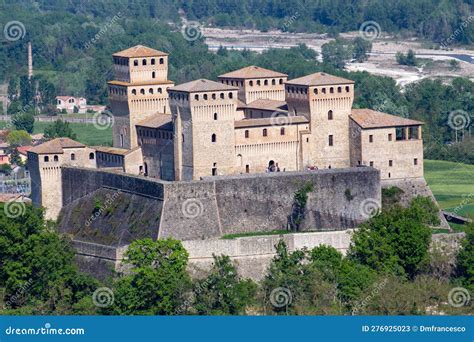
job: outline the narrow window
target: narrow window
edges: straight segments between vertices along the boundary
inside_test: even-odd
[[[283,126],[280,130],[280,135],[285,135],[285,129]]]
[[[204,94],[203,97],[204,100],[208,100],[208,95],[206,94]]]
[[[393,165],[393,160],[389,160],[389,167],[392,167]]]
[[[58,157],[56,154],[53,159],[56,163],[58,161]]]
[[[328,120],[333,120],[333,112],[331,109],[328,113]]]
[[[276,85],[276,83],[275,79],[272,79],[272,85]]]
[[[266,137],[267,135],[267,129],[263,129],[263,136]]]
[[[318,90],[316,87],[314,90],[314,94],[317,95],[318,94]]]
[[[160,64],[164,64],[164,58],[160,58],[159,62]]]
[[[253,86],[253,81],[249,81],[249,86]]]
[[[154,93],[153,88],[149,88],[149,93],[152,94]]]
[[[145,94],[145,90],[143,89],[141,89],[140,92],[143,96]]]
[[[268,80],[265,80],[264,83],[265,86],[269,85],[268,84]]]
[[[250,172],[250,168],[248,164],[246,166],[246,173],[249,173]]]
[[[373,143],[373,135],[369,135],[369,142],[372,143]]]
[[[45,156],[44,158],[44,162],[49,162],[49,156]]]
[[[333,141],[334,143],[333,139],[333,135],[329,135],[329,146],[333,146]]]
[[[334,93],[334,88],[332,87],[330,87],[330,92],[331,94]]]
[[[392,141],[392,134],[388,134],[388,141]]]
[[[259,80],[257,80],[257,86],[260,86],[261,85],[261,81]]]
[[[283,79],[280,79],[279,82],[279,84],[283,84]]]
[[[153,57],[151,60],[151,65],[155,65],[155,60]]]
[[[374,166],[374,162],[372,161],[371,160],[369,164],[371,168],[372,167]]]
[[[415,166],[418,165],[418,160],[416,157],[414,160],[414,164]]]
[[[338,93],[341,93],[342,91],[342,87],[338,87]]]
[[[245,138],[249,138],[249,130],[245,130]]]
[[[133,89],[132,91],[132,95],[137,95],[137,93],[136,89]]]
[[[214,143],[216,142],[216,134],[212,134],[211,138],[211,142]]]
[[[145,66],[147,65],[147,60],[145,59],[142,60],[142,65]]]
[[[212,99],[215,100],[216,98],[216,94],[213,93],[212,95]]]
[[[92,160],[95,158],[94,153],[92,152],[90,153],[89,154],[89,159]]]
[[[153,71],[152,74],[152,78],[156,78],[156,72]]]
[[[232,99],[233,98],[233,94],[231,91],[229,94],[229,98]]]
[[[220,98],[223,99],[224,99],[224,93],[220,93]]]
[[[75,154],[73,153],[71,153],[71,160],[75,160]]]
[[[326,94],[326,88],[322,88],[322,93],[325,94]]]
[[[138,60],[134,60],[134,66],[138,66],[139,63]]]
[[[197,93],[195,96],[195,100],[199,100],[199,96]]]
[[[346,86],[346,92],[350,92],[350,87],[348,86]]]
[[[213,113],[215,114],[213,116],[214,120],[217,120],[217,116],[218,117],[217,113]]]

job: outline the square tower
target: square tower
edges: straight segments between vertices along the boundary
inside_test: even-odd
[[[323,73],[316,73],[286,82],[286,97],[289,115],[305,115],[310,122],[310,134],[308,138],[308,147],[307,152],[303,159],[304,166],[314,166],[320,168],[344,168],[350,166],[349,125],[349,119],[354,98],[354,81]]]
[[[123,51],[113,54],[115,80],[108,82],[109,88],[109,95],[112,113],[114,117],[113,138],[113,147],[132,149],[138,146],[135,124],[155,114],[170,113],[167,89],[175,84],[168,80],[168,54],[142,45],[138,45]]]
[[[207,176],[233,174],[236,167],[234,126],[237,103],[237,94],[238,88],[205,79],[199,79],[169,89],[170,95],[170,105],[173,116],[175,131],[174,145],[175,149],[175,174],[176,180],[195,180]]]

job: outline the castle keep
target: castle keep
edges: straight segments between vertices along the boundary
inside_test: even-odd
[[[114,120],[113,133],[113,147],[88,147],[68,139],[55,139],[28,151],[28,160],[33,182],[33,202],[46,207],[48,218],[56,218],[63,204],[62,191],[61,167],[68,166],[96,169],[144,176],[158,181],[198,181],[210,177],[297,171],[309,171],[368,166],[379,170],[381,182],[423,178],[423,147],[421,130],[422,122],[365,109],[353,109],[354,93],[354,81],[323,73],[317,73],[290,80],[286,74],[255,66],[251,66],[221,75],[217,81],[201,79],[178,85],[168,79],[168,54],[143,46],[138,46],[113,54],[115,80],[108,82],[111,108]]]

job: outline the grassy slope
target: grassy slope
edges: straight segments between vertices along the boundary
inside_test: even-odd
[[[103,145],[108,146],[112,145],[112,129],[108,128],[104,130],[98,130],[93,124],[73,123],[69,123],[70,126],[77,136],[77,140],[82,143],[90,146]],[[48,122],[35,122],[34,130],[33,134],[39,133],[43,133],[45,128],[52,124]],[[6,127],[6,122],[0,121],[0,128]]]
[[[469,217],[474,219],[474,165],[470,165],[452,162],[442,161],[425,160],[425,177],[432,191],[442,208],[451,211],[455,211],[460,215]]]

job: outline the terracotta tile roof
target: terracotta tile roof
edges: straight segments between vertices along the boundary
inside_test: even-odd
[[[205,79],[199,79],[193,81],[178,85],[179,86],[172,87],[168,89],[169,91],[194,92],[219,91],[222,90],[238,90],[238,88],[213,81]]]
[[[335,76],[325,73],[320,72],[287,81],[286,84],[298,85],[313,86],[331,85],[346,84],[350,84],[355,83],[354,81]]]
[[[134,82],[134,83],[118,81],[116,80],[106,82],[110,85],[127,86],[146,86],[151,85],[149,86],[160,85],[165,85],[174,84],[174,82],[172,81],[162,81],[142,82]]]
[[[63,148],[82,148],[86,146],[69,138],[57,138],[52,140],[51,140],[39,145],[32,147],[28,152],[39,154],[43,154],[56,153],[58,154],[63,153]]]
[[[227,78],[246,79],[261,78],[284,77],[289,76],[286,74],[267,69],[256,66],[248,66],[219,76],[219,78]]]
[[[113,54],[113,56],[120,57],[134,58],[137,57],[148,57],[163,56],[167,56],[168,54],[164,52],[157,50],[141,45],[137,45],[135,46],[127,49]]]
[[[234,127],[237,128],[253,127],[268,126],[284,126],[298,124],[305,124],[310,122],[306,117],[302,116],[289,116],[288,119],[276,119],[272,117],[268,118],[248,119],[239,120],[234,122]]]
[[[258,99],[244,106],[245,108],[252,109],[266,110],[269,111],[287,112],[288,109],[287,104],[285,101],[278,101],[266,99]]]
[[[34,147],[32,146],[21,146],[17,148],[18,152],[21,154],[26,156],[28,151]]]
[[[358,124],[362,128],[376,128],[389,127],[406,126],[423,125],[424,123],[416,120],[408,119],[393,115],[379,112],[369,109],[353,109],[350,118]]]
[[[152,116],[137,123],[136,126],[146,127],[151,128],[157,128],[167,130],[173,130],[172,117],[172,115],[168,114],[157,114]]]

